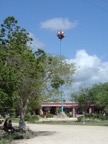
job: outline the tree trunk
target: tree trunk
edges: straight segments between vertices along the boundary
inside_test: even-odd
[[[21,111],[19,123],[19,128],[25,131],[26,127],[26,124],[24,118],[24,113],[22,112]]]
[[[20,102],[20,117],[19,124],[19,128],[25,131],[26,131],[27,128],[26,125],[24,117],[26,113],[28,107],[29,101],[27,98],[25,105],[22,104],[24,103],[21,97]]]

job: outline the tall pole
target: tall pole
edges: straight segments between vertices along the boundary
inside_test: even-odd
[[[64,32],[60,30],[57,34],[57,36],[60,40],[60,56],[61,62],[61,66],[60,70],[61,68],[61,74],[60,72],[61,76],[62,79],[62,64],[61,51],[61,41],[64,37]],[[64,112],[63,108],[64,110],[63,101],[62,88],[62,84],[60,85],[61,97],[61,110],[62,114]]]

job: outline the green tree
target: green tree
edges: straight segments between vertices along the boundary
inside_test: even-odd
[[[105,112],[108,108],[108,83],[102,83],[98,84],[93,85],[92,89],[91,87],[92,94],[94,97],[95,101],[95,105],[99,108],[103,109]]]
[[[87,112],[87,109],[91,106],[89,105],[96,104],[96,97],[95,92],[92,87],[88,87],[90,88],[80,88],[78,92],[77,90],[77,92],[72,94],[71,97],[72,95],[72,102],[73,100],[78,102],[78,106],[80,111],[85,112],[83,113]]]
[[[73,98],[77,101],[78,101],[80,109],[86,111],[88,106],[92,104],[98,109],[102,109],[100,110],[105,111],[108,113],[108,83],[98,83],[100,84],[95,84],[88,88],[84,88],[82,89],[78,92],[74,94],[75,97]],[[73,97],[73,94],[72,95]]]
[[[65,58],[66,57],[61,56],[63,57],[57,56],[52,56],[51,59],[52,59],[50,63],[51,64],[47,66],[49,67],[46,67],[47,70],[50,76],[50,79],[47,79],[47,84],[46,82],[47,86],[46,84],[47,88],[45,89],[47,90],[45,94],[48,95],[50,95],[50,99],[49,100],[49,96],[47,100],[60,101],[61,101],[61,93],[63,93],[63,91],[61,91],[60,86],[64,87],[63,88],[63,89],[67,89],[71,87],[69,86],[72,86],[73,80],[74,82],[73,75],[75,72],[76,68],[74,63],[68,64]],[[62,64],[61,66],[61,62],[62,60]],[[51,97],[52,95],[52,99]]]
[[[7,50],[0,44],[0,111],[4,111],[7,106],[8,109],[12,109],[11,108],[16,105],[15,104],[14,102],[17,98],[16,91],[18,87],[18,80],[15,73],[14,74],[14,70],[11,66],[7,65],[7,63],[6,59],[8,56]]]
[[[32,40],[29,36],[29,33],[26,32],[26,30],[17,25],[17,19],[16,21],[14,17],[8,17],[3,21],[5,22],[1,25],[0,34],[0,58],[1,62],[2,62],[0,66],[1,68],[0,83],[1,87],[0,91],[1,95],[1,100],[5,106],[8,105],[8,98],[11,102],[12,108],[13,106],[17,106],[20,112],[20,120],[19,124],[22,129],[25,129],[26,125],[25,124],[24,117],[29,107],[33,108],[40,105],[43,100],[46,99],[46,96],[49,97],[48,93],[54,93],[56,90],[56,93],[59,92],[60,85],[62,85],[66,86],[72,83],[72,75],[75,71],[75,65],[73,64],[67,64],[66,60],[62,57],[62,74],[60,70],[61,66],[61,58],[48,55],[42,50],[40,49],[33,53],[31,49],[27,45],[28,42],[32,42]],[[9,95],[9,91],[10,89],[11,93]],[[2,94],[5,94],[3,98]],[[4,82],[4,78],[6,79]]]
[[[23,29],[18,26],[17,27],[17,22],[14,17],[9,17],[5,19],[3,24],[1,25],[0,36],[0,43],[1,51],[3,51],[2,55],[1,56],[2,61],[5,68],[6,69],[10,69],[5,71],[8,72],[6,75],[7,78],[9,72],[13,73],[12,74],[12,79],[13,77],[17,85],[16,95],[18,95],[19,100],[13,103],[18,102],[19,109],[20,113],[20,125],[21,127],[25,127],[24,116],[26,112],[29,101],[31,95],[35,96],[33,89],[35,89],[35,78],[33,81],[33,75],[35,72],[36,67],[34,68],[36,62],[35,61],[35,57],[32,53],[32,51],[28,48],[27,43],[27,42],[32,40],[33,39],[29,38],[29,34],[27,33],[25,29]],[[11,84],[15,84],[12,81],[8,82],[9,86],[8,85],[9,90],[13,91],[11,87]],[[4,83],[5,87],[6,93],[8,96],[9,97],[8,89],[6,89],[7,82]],[[6,107],[6,104],[7,100],[5,100],[4,103]],[[3,77],[5,73],[3,73],[3,75],[1,79],[3,79]],[[14,98],[13,95],[12,98]],[[9,77],[10,79],[10,74]],[[3,92],[3,87],[2,90]],[[1,73],[2,75],[2,72]]]
[[[88,93],[89,89],[87,88],[85,89],[81,89],[80,93],[77,99],[78,101],[79,108],[80,108],[85,114],[90,103],[90,98]]]

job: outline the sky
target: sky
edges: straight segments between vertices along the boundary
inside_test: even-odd
[[[19,25],[27,30],[30,34],[30,35],[34,40],[32,46],[34,50],[41,48],[49,54],[58,55],[60,54],[60,41],[57,37],[57,33],[59,30],[63,30],[65,36],[63,40],[62,38],[61,45],[61,54],[66,58],[69,63],[75,62],[77,67],[76,74],[74,77],[75,81],[73,85],[73,89],[72,90],[77,88],[81,86],[91,86],[91,84],[108,82],[108,24],[108,0],[0,0],[0,23],[2,23],[5,18],[9,16],[14,16],[18,21]]]

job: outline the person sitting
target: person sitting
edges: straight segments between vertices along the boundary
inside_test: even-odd
[[[7,127],[8,121],[7,123],[8,119],[7,118],[4,122],[3,126],[3,130],[7,131]]]
[[[7,130],[13,132],[14,131],[14,127],[12,125],[12,121],[10,119],[9,122],[7,124]]]

